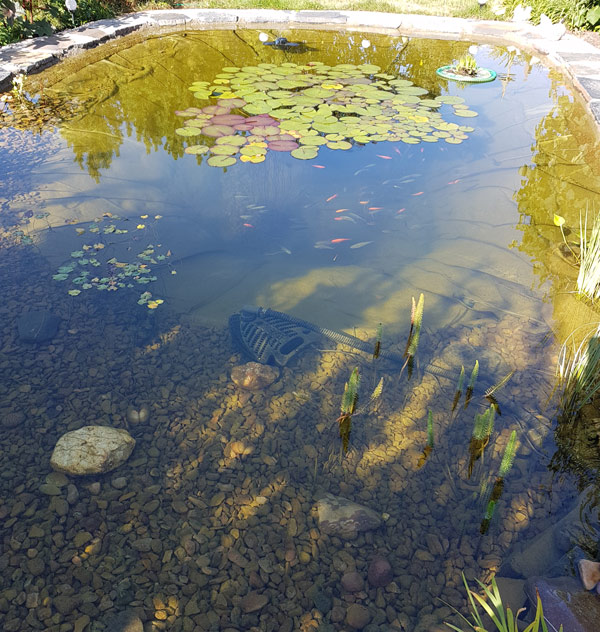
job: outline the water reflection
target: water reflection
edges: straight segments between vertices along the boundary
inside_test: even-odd
[[[137,608],[158,627],[342,629],[352,600],[366,606],[375,628],[429,630],[454,615],[435,598],[463,608],[461,572],[486,580],[514,549],[564,513],[572,491],[568,481],[553,494],[547,465],[556,448],[553,439],[552,365],[556,354],[545,295],[552,293],[551,276],[541,267],[548,240],[559,237],[543,216],[555,195],[568,200],[537,156],[558,151],[568,123],[578,125],[566,88],[549,81],[545,69],[495,49],[482,49],[480,61],[504,73],[506,81],[466,88],[437,79],[434,69],[465,52],[469,44],[393,39],[370,35],[371,48],[359,46],[364,34],[291,32],[284,35],[315,50],[293,54],[327,62],[374,63],[437,94],[462,94],[479,114],[473,135],[461,145],[380,143],[324,154],[315,165],[281,154],[259,165],[237,165],[229,171],[211,169],[184,154],[174,112],[195,102],[186,87],[195,79],[214,76],[224,65],[282,61],[287,52],[262,46],[254,32],[181,32],[126,47],[72,75],[59,66],[48,76],[48,92],[72,94],[88,107],[42,138],[12,131],[2,139],[22,139],[18,156],[7,140],[1,149],[11,164],[10,198],[4,204],[24,235],[6,223],[0,257],[3,285],[1,426],[4,455],[0,515],[12,552],[0,560],[16,590],[2,586],[0,604],[13,630],[29,615],[22,594],[43,627],[87,617],[103,622],[126,607]],[[226,321],[246,303],[275,308],[319,325],[373,340],[378,322],[383,324],[382,347],[402,353],[409,328],[411,297],[427,296],[417,364],[412,380],[398,379],[398,368],[325,343],[301,355],[269,388],[242,391],[230,381],[230,369],[244,360],[229,338]],[[153,294],[165,300],[156,310],[136,303],[139,289],[88,290],[71,297],[53,275],[86,245],[110,252],[115,272],[153,245],[170,254],[168,263],[152,262]],[[132,458],[115,472],[85,480],[49,473],[48,456],[60,435],[87,423],[127,428],[138,442]],[[313,503],[328,491],[382,511],[382,528],[347,541],[322,529]],[[342,457],[337,423],[344,384],[358,365],[365,400],[383,377],[379,406],[353,416],[348,454]],[[500,410],[482,456],[469,465],[474,417],[489,408],[484,393],[514,369],[514,376],[496,395]],[[36,347],[19,339],[15,322],[35,305],[62,317],[56,337]],[[354,569],[365,578],[374,556],[383,552],[393,567],[393,583],[351,592],[341,578]],[[506,447],[515,429],[520,447],[484,537],[481,532]],[[460,371],[479,363],[480,373],[470,404],[453,405]],[[106,225],[115,214],[126,233],[91,231]],[[31,605],[48,596],[50,605]],[[521,248],[507,247],[522,236]]]

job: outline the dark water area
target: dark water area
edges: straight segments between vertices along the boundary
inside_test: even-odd
[[[598,317],[572,294],[574,274],[565,258],[554,213],[577,227],[580,209],[598,209],[597,138],[583,105],[559,76],[521,51],[485,45],[472,50],[478,64],[499,73],[492,83],[469,85],[445,81],[434,70],[465,55],[473,43],[396,38],[372,34],[297,30],[283,35],[304,45],[286,51],[262,45],[257,31],[183,31],[121,40],[33,77],[0,120],[1,191],[0,196],[0,537],[0,626],[4,630],[118,630],[128,616],[140,618],[146,630],[440,630],[467,608],[462,579],[488,581],[494,573],[519,582],[535,574],[565,574],[565,555],[594,537],[593,519],[575,522],[569,510],[597,472],[598,453],[589,427],[566,446],[557,441],[556,360],[560,346],[573,329]],[[267,83],[247,95],[288,89],[291,109],[299,91],[276,77],[315,76],[315,63],[331,67],[311,99],[348,89],[354,78],[404,100],[393,104],[373,91],[338,103],[360,107],[340,131],[329,131],[329,104],[310,131],[279,142],[303,145],[303,136],[324,137],[315,158],[301,159],[257,139],[261,160],[211,166],[221,136],[181,135],[191,107],[201,124],[206,109],[239,95],[195,96],[191,84],[204,81],[215,91],[241,68],[242,86]],[[267,307],[375,345],[380,322],[382,358],[323,337],[276,370],[276,381],[248,390],[232,381],[232,369],[249,361],[232,339],[228,319],[247,305]],[[54,472],[49,460],[61,435],[89,425],[122,429],[136,440],[132,455],[111,472],[82,475]],[[337,531],[324,523],[328,494],[372,509],[372,524],[354,533],[350,518]],[[384,353],[404,354],[410,327],[411,301],[423,294],[426,307],[412,375]],[[344,387],[356,366],[362,378],[347,451],[343,452],[339,424]],[[542,564],[533,542],[560,523],[570,535],[553,546]],[[258,99],[229,109],[236,116],[276,116],[274,104]],[[475,362],[480,369],[469,401],[465,393]],[[372,567],[381,556],[391,565],[390,577]],[[494,408],[493,425],[482,431],[481,416]],[[501,464],[514,432],[515,456]],[[29,312],[43,312],[42,321],[29,321]],[[202,142],[206,153],[185,153]],[[362,116],[372,129],[355,129]],[[461,366],[466,373],[456,398]],[[238,139],[258,131],[234,131]]]

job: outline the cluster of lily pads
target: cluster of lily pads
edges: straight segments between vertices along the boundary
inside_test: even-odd
[[[59,268],[52,278],[56,281],[69,281],[72,286],[68,291],[69,295],[76,296],[87,290],[93,289],[108,291],[115,291],[122,288],[133,288],[139,285],[146,285],[157,280],[156,276],[152,275],[150,264],[158,264],[167,260],[171,251],[162,252],[162,245],[149,244],[137,254],[135,262],[121,262],[116,257],[105,255],[107,245],[103,240],[108,236],[128,233],[129,229],[121,227],[123,219],[112,213],[105,213],[101,218],[97,218],[85,228],[76,228],[77,235],[89,233],[95,235],[91,243],[84,243],[81,249],[70,253],[71,260]],[[165,301],[161,299],[154,299],[151,292],[145,290],[139,297],[138,304],[145,305],[150,309],[155,309]],[[145,230],[146,224],[138,223],[135,230]],[[141,219],[148,219],[149,215],[142,215]],[[161,215],[155,215],[154,219],[159,220]]]
[[[189,88],[199,100],[217,99],[215,103],[201,107],[190,107],[175,114],[187,119],[182,127],[175,130],[177,134],[194,140],[184,151],[189,154],[210,154],[207,161],[210,166],[227,167],[238,161],[256,163],[263,162],[268,151],[290,152],[294,158],[305,160],[316,158],[321,147],[337,150],[347,150],[356,144],[386,141],[401,141],[408,144],[443,141],[453,144],[460,144],[474,128],[443,120],[439,109],[444,105],[451,105],[456,116],[468,118],[478,114],[467,107],[462,97],[446,95],[433,98],[421,98],[429,92],[411,82],[380,71],[380,67],[372,64],[340,64],[332,67],[316,61],[303,65],[287,62],[280,65],[263,63],[253,66],[223,68],[213,81],[196,81]],[[203,137],[204,143],[194,144],[197,137]]]

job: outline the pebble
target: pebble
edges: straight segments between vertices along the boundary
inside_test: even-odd
[[[362,576],[356,571],[352,571],[344,574],[341,579],[341,583],[344,590],[352,593],[361,591],[364,587],[364,581]]]
[[[365,606],[358,604],[351,604],[347,610],[345,620],[348,625],[354,629],[361,630],[368,625],[371,619],[371,615],[369,611]]]
[[[257,611],[261,609],[267,604],[269,600],[267,595],[263,593],[261,594],[257,592],[253,591],[243,597],[240,602],[240,606],[243,612],[247,614]]]

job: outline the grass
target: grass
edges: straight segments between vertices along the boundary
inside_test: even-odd
[[[337,10],[370,11],[395,13],[433,15],[447,17],[479,17],[483,19],[499,19],[489,7],[480,8],[477,0],[320,0],[262,0],[258,3],[254,0],[208,0],[192,1],[184,0],[180,2],[175,0],[171,3],[152,1],[137,4],[137,10],[146,10],[162,8],[199,8],[240,9],[251,8],[293,10]]]
[[[593,300],[600,298],[600,213],[594,217],[590,233],[588,235],[588,217],[586,212],[584,221],[580,221],[580,267],[577,282],[577,288],[579,293],[584,295]]]

